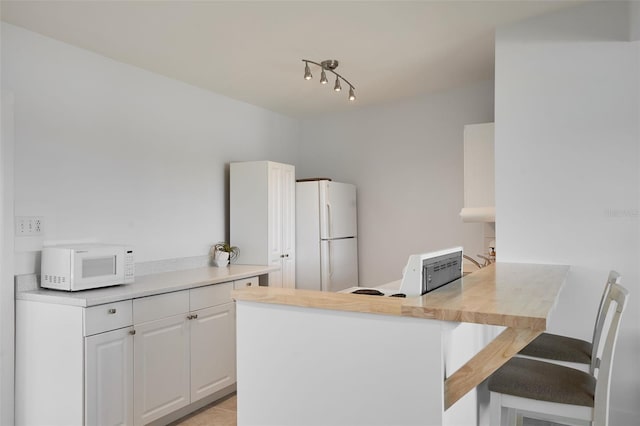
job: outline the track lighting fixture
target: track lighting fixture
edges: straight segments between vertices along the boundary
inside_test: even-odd
[[[320,83],[324,85],[328,83],[326,71],[333,73],[336,77],[334,88],[335,92],[340,92],[342,88],[340,80],[344,81],[345,83],[349,85],[349,101],[353,101],[356,99],[355,94],[355,87],[347,80],[336,72],[335,71],[339,63],[337,60],[326,60],[319,63],[310,60],[302,59],[305,64],[304,78],[309,81],[312,77],[312,75],[309,67],[309,63],[313,64],[321,68],[321,74]]]

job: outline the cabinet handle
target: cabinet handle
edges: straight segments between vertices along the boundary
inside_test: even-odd
[[[289,254],[287,254],[284,256],[288,258],[289,256]]]
[[[281,254],[280,257],[283,258],[286,256],[283,254]]]
[[[247,282],[246,285],[246,287],[251,287],[251,282]]]
[[[116,313],[116,309],[114,308],[110,308],[108,311],[109,314],[114,314]]]
[[[193,319],[193,316],[192,315],[188,315],[186,318],[186,319],[191,320]]]
[[[198,318],[198,314],[194,314],[193,317],[193,319],[197,319]]]
[[[129,333],[130,335],[134,335],[136,334],[136,330],[134,329],[130,330]]]

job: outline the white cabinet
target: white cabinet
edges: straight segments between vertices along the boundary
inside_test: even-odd
[[[143,425],[190,404],[189,381],[189,322],[184,315],[176,315],[167,318],[135,325],[134,352],[134,391],[135,425]]]
[[[118,302],[90,307],[83,310],[84,319],[85,367],[85,424],[90,425],[110,426],[123,425],[131,425],[133,418],[133,403],[132,399],[133,385],[133,332],[131,327],[132,323],[132,300]]]
[[[231,300],[230,293],[234,283],[225,283],[137,299],[134,302],[134,325],[136,332],[134,340],[134,391],[135,425],[144,425],[235,383],[235,305]]]
[[[105,426],[147,424],[185,407],[183,411],[196,410],[206,397],[217,398],[233,390],[236,381],[235,304],[231,298],[231,289],[259,285],[258,276],[233,281],[88,307],[20,300],[16,300],[16,396],[16,425]]]
[[[231,243],[240,248],[240,254],[235,263],[242,264],[274,265],[279,266],[280,270],[269,274],[269,286],[295,288],[295,167],[290,165],[268,161],[234,163],[230,164],[230,235]]]
[[[212,394],[236,382],[235,322],[235,302],[199,310],[192,313],[194,317],[190,324],[191,340],[191,385],[190,394],[192,402]]]
[[[131,425],[133,417],[132,384],[133,370],[132,300],[83,308],[84,307],[16,300],[16,425],[74,426],[79,425]]]
[[[494,129],[494,123],[483,123],[464,126],[464,207],[460,214],[463,220],[467,222],[495,222],[495,192]]]
[[[86,407],[85,418],[85,424],[99,426],[133,425],[133,336],[131,328],[125,328],[94,335],[85,338],[85,400]]]
[[[190,317],[191,389],[190,387],[191,402],[201,399],[218,391],[236,382],[236,349],[235,340],[236,336],[235,305],[231,298],[231,291],[237,281],[211,286],[202,287],[190,290]],[[258,277],[253,277],[240,281],[258,282]]]

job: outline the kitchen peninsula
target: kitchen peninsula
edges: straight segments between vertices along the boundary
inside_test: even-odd
[[[481,384],[488,376],[532,340],[545,330],[568,271],[569,266],[498,263],[473,273],[420,297],[399,298],[275,288],[253,288],[234,291],[231,296],[236,299],[237,332],[238,424],[309,425],[442,425],[481,424],[486,422],[487,395]]]

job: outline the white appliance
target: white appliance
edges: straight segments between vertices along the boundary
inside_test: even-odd
[[[133,249],[126,246],[92,243],[88,244],[60,245],[44,247],[42,251],[41,270],[41,287],[59,290],[76,291],[134,282],[134,260]]]
[[[402,280],[390,283],[374,288],[355,287],[344,289],[341,293],[361,294],[377,296],[404,297],[420,296],[443,286],[460,280],[463,275],[462,266],[463,250],[462,246],[428,253],[415,254],[410,256],[404,269]]]
[[[327,291],[337,291],[358,285],[357,217],[356,202],[356,188],[353,184],[340,183],[326,180],[296,182],[296,288]]]
[[[419,296],[459,279],[463,276],[462,266],[463,252],[463,247],[456,247],[434,252],[411,255],[408,260],[403,272],[403,276],[400,288],[400,292],[410,296]]]

